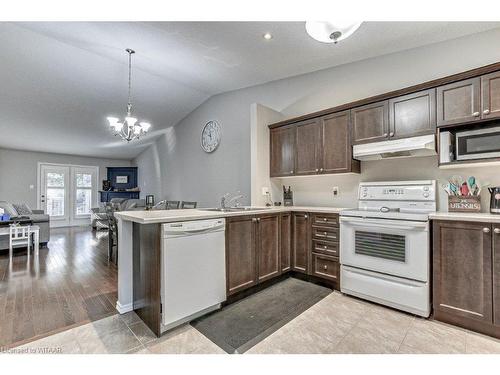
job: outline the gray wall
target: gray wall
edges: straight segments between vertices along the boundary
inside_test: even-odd
[[[143,171],[139,182],[148,184],[147,188],[164,198],[174,199],[197,200],[203,206],[213,206],[218,204],[218,199],[222,194],[239,190],[249,198],[245,202],[250,203],[250,104],[259,103],[282,112],[288,117],[296,116],[415,84],[500,61],[500,49],[496,48],[500,39],[500,28],[487,32],[366,60],[329,69],[218,95],[209,99],[174,127],[169,129],[155,144],[133,161]],[[209,120],[218,120],[222,128],[222,141],[220,147],[213,154],[205,154],[200,147],[200,133],[203,126]],[[398,171],[386,173],[386,177],[397,179],[401,177]],[[307,185],[312,192],[317,180],[310,179]],[[430,177],[435,168],[428,163],[424,163],[425,168],[431,170]],[[406,161],[401,161],[402,168],[397,170],[404,171]],[[414,166],[414,162],[408,161],[408,167]]]
[[[37,198],[37,174],[38,162],[92,166],[98,166],[100,175],[98,180],[100,185],[102,180],[106,178],[106,167],[111,166],[131,166],[130,161],[126,160],[108,159],[86,157],[69,155],[13,150],[7,149],[0,149],[0,200],[5,200],[14,203],[26,202],[32,208],[36,208]],[[32,184],[33,189],[29,188]]]

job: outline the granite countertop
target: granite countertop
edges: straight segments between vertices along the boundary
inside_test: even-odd
[[[299,206],[279,207],[273,206],[273,207],[260,210],[252,210],[229,212],[211,211],[207,211],[203,209],[182,209],[170,210],[140,211],[127,211],[115,212],[115,216],[120,219],[134,222],[142,224],[163,223],[194,220],[220,218],[271,213],[288,212],[292,211],[305,212],[338,213],[347,208],[331,207]]]
[[[439,212],[439,211],[429,215],[429,219],[440,220],[470,221],[483,222],[500,223],[500,214],[492,214],[488,212],[472,213],[447,212]]]

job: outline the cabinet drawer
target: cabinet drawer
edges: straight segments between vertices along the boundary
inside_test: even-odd
[[[325,227],[313,227],[312,230],[312,239],[337,242],[339,237],[338,234],[338,230],[337,228]]]
[[[313,260],[312,273],[315,276],[335,281],[337,281],[339,276],[339,263],[337,259],[333,257],[320,254],[313,253],[312,256]]]
[[[338,215],[324,214],[312,214],[312,224],[314,225],[329,226],[338,227]]]
[[[338,257],[339,255],[339,247],[337,242],[329,242],[323,241],[313,240],[313,246],[312,251],[317,253],[321,253],[327,255]]]

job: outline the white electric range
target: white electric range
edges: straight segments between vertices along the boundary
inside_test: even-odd
[[[380,182],[366,182],[360,183],[358,194],[358,209],[342,211],[340,219],[340,242],[341,288],[342,292],[426,317],[430,315],[430,254],[429,213],[436,211],[436,180],[424,181]]]

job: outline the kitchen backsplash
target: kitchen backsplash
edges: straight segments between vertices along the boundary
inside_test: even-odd
[[[355,207],[357,203],[357,191],[359,182],[366,181],[383,181],[422,180],[433,179],[438,180],[438,210],[447,212],[447,195],[441,187],[452,175],[458,175],[463,177],[474,176],[482,184],[489,182],[491,186],[500,186],[500,166],[474,168],[442,169],[437,168],[437,156],[426,157],[404,158],[361,162],[361,174],[329,175],[320,176],[292,177],[275,179],[275,184],[291,186],[294,194],[294,205],[301,205],[348,207]],[[481,193],[481,209],[484,213],[489,211],[489,203],[490,195],[485,188]],[[332,190],[334,186],[338,186],[340,193],[335,199]],[[281,200],[282,197],[273,196],[273,200]]]

